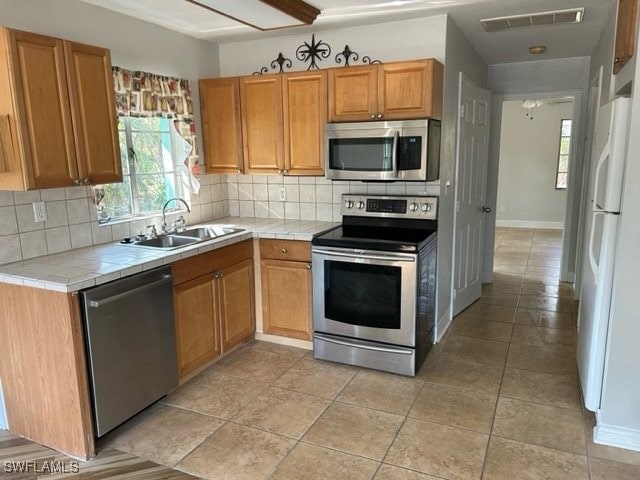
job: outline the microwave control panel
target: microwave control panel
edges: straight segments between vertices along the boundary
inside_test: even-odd
[[[437,220],[437,211],[438,197],[430,196],[379,196],[365,195],[343,194],[341,211],[342,215],[369,217],[382,217]]]

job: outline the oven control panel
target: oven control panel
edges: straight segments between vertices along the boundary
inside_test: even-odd
[[[437,213],[438,197],[430,196],[407,196],[373,195],[342,194],[342,215],[369,217],[383,217],[437,220]]]

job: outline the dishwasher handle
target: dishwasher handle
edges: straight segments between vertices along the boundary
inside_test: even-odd
[[[106,298],[98,300],[89,300],[89,306],[93,308],[99,308],[108,304],[128,297],[136,294],[140,292],[148,290],[156,287],[167,282],[167,281],[171,281],[172,277],[170,274],[165,274],[158,280],[154,281],[150,283]]]

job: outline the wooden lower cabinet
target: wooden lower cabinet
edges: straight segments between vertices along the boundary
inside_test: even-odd
[[[312,326],[312,290],[311,259],[310,246],[309,242],[279,240],[260,240],[263,329],[265,333],[290,337],[305,340],[311,340]]]
[[[213,359],[221,354],[221,347],[219,327],[216,316],[215,279],[213,274],[208,274],[174,287],[174,302],[176,325],[177,351],[179,362],[180,377],[194,370],[201,365]]]
[[[179,375],[182,378],[209,362],[239,343],[252,337],[255,331],[255,305],[252,244],[250,240],[221,249],[216,250],[175,262],[172,266],[174,282],[174,301]]]
[[[255,322],[254,313],[255,309],[253,288],[254,282],[253,259],[248,259],[240,263],[223,270],[220,274],[218,282],[220,309],[220,318],[222,329],[222,353],[254,334],[255,329]]]

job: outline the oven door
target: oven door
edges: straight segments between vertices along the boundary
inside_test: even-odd
[[[314,247],[312,256],[313,272],[313,306],[314,332],[332,334],[360,339],[410,347],[415,347],[417,288],[417,255],[413,254],[327,247]]]

